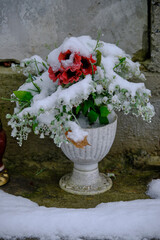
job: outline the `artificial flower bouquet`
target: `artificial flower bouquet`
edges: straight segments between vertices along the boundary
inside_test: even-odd
[[[154,109],[149,100],[151,94],[150,90],[146,89],[144,83],[138,83],[130,82],[130,79],[135,78],[145,81],[145,76],[140,72],[139,63],[135,63],[131,60],[130,56],[117,46],[98,40],[97,41],[88,36],[82,36],[80,37],[72,37],[65,39],[61,46],[53,50],[48,56],[47,61],[43,61],[40,57],[36,55],[21,61],[20,68],[27,77],[26,82],[16,91],[11,95],[11,101],[16,102],[13,115],[7,114],[8,123],[13,129],[11,135],[16,138],[21,147],[23,140],[27,140],[29,133],[33,130],[34,134],[39,134],[41,139],[47,136],[53,139],[56,145],[60,147],[63,142],[71,142],[77,147],[82,148],[88,144],[86,128],[101,126],[110,122],[110,117],[113,111],[122,111],[126,114],[131,113],[137,116],[141,116],[145,120],[150,122],[155,113]],[[19,66],[12,65],[15,70]]]

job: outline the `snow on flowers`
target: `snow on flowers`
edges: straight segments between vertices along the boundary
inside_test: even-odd
[[[116,45],[94,40],[87,36],[73,37],[65,39],[61,46],[53,50],[48,56],[47,63],[37,56],[33,56],[29,59],[22,61],[23,65],[23,71],[27,77],[26,82],[16,91],[11,95],[11,101],[17,102],[12,115],[8,114],[9,124],[13,129],[11,135],[17,139],[19,145],[22,145],[22,141],[27,139],[29,134],[32,130],[42,138],[49,136],[54,139],[55,144],[59,146],[64,142],[68,142],[77,143],[77,146],[84,147],[79,143],[87,144],[87,131],[84,131],[81,126],[82,118],[87,124],[88,128],[98,123],[102,125],[109,123],[109,116],[112,111],[124,111],[124,114],[132,113],[137,116],[141,116],[144,120],[150,122],[155,113],[154,109],[149,100],[151,94],[150,90],[146,89],[144,83],[134,83],[129,81],[133,77],[142,80],[146,79],[139,69],[139,63],[134,63],[126,53]]]
[[[61,52],[59,55],[58,59],[60,63],[61,64],[59,69],[54,71],[50,65],[48,72],[49,72],[49,77],[55,82],[59,78],[58,85],[66,84],[70,83],[77,82],[82,74],[86,75],[91,74],[92,74],[92,69],[93,67],[93,72],[94,74],[97,69],[98,68],[94,65],[92,64],[96,63],[96,60],[92,59],[92,54],[89,58],[82,56],[78,53],[70,52],[72,51],[68,50],[67,51],[63,53]]]

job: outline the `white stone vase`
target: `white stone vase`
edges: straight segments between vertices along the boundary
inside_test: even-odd
[[[83,195],[93,195],[97,194],[102,193],[108,190],[112,187],[112,180],[106,175],[102,173],[99,173],[98,162],[102,160],[108,153],[113,143],[115,137],[117,125],[117,116],[115,113],[112,120],[108,125],[96,128],[88,128],[84,130],[88,132],[87,139],[90,145],[84,147],[83,149],[77,148],[71,143],[66,144],[62,144],[61,148],[63,152],[74,164],[73,172],[66,175],[61,178],[59,184],[62,189],[66,191],[74,194]]]

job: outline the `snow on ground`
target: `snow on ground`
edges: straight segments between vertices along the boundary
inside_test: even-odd
[[[156,198],[160,199],[160,179],[156,179],[158,180],[153,180],[149,183],[149,187],[147,192],[147,196],[148,195],[152,198]]]
[[[153,199],[137,200],[125,202],[112,202],[99,204],[96,208],[88,209],[77,209],[51,208],[41,206],[27,199],[21,197],[17,197],[0,190],[0,238],[11,239],[15,237],[19,238],[24,237],[38,237],[42,240],[58,240],[62,239],[73,240],[78,240],[86,238],[93,239],[124,240],[142,240],[157,238],[155,239],[160,239],[160,180],[153,180],[149,185],[148,194],[152,197],[157,197],[157,199]]]

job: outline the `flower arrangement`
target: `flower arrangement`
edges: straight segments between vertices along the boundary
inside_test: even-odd
[[[11,95],[11,101],[17,102],[12,115],[7,113],[8,123],[13,129],[11,135],[16,138],[21,147],[23,140],[27,140],[29,134],[32,130],[36,134],[40,134],[40,139],[49,136],[53,139],[56,145],[59,146],[64,142],[70,141],[76,146],[81,148],[88,144],[87,139],[87,133],[84,128],[102,125],[109,123],[112,111],[122,111],[126,114],[131,113],[137,116],[141,116],[145,120],[150,122],[155,113],[154,109],[149,100],[151,94],[150,90],[146,89],[144,83],[138,83],[130,82],[130,79],[135,78],[145,81],[145,76],[140,72],[139,63],[135,63],[131,60],[130,56],[117,46],[113,44],[106,43],[98,39],[97,41],[88,36],[83,36],[79,37],[73,37],[65,39],[61,46],[55,49],[48,55],[47,62],[42,60],[39,56],[34,56],[28,59],[21,60],[20,68],[27,77],[26,82],[16,91]],[[16,70],[18,66],[12,65]]]

